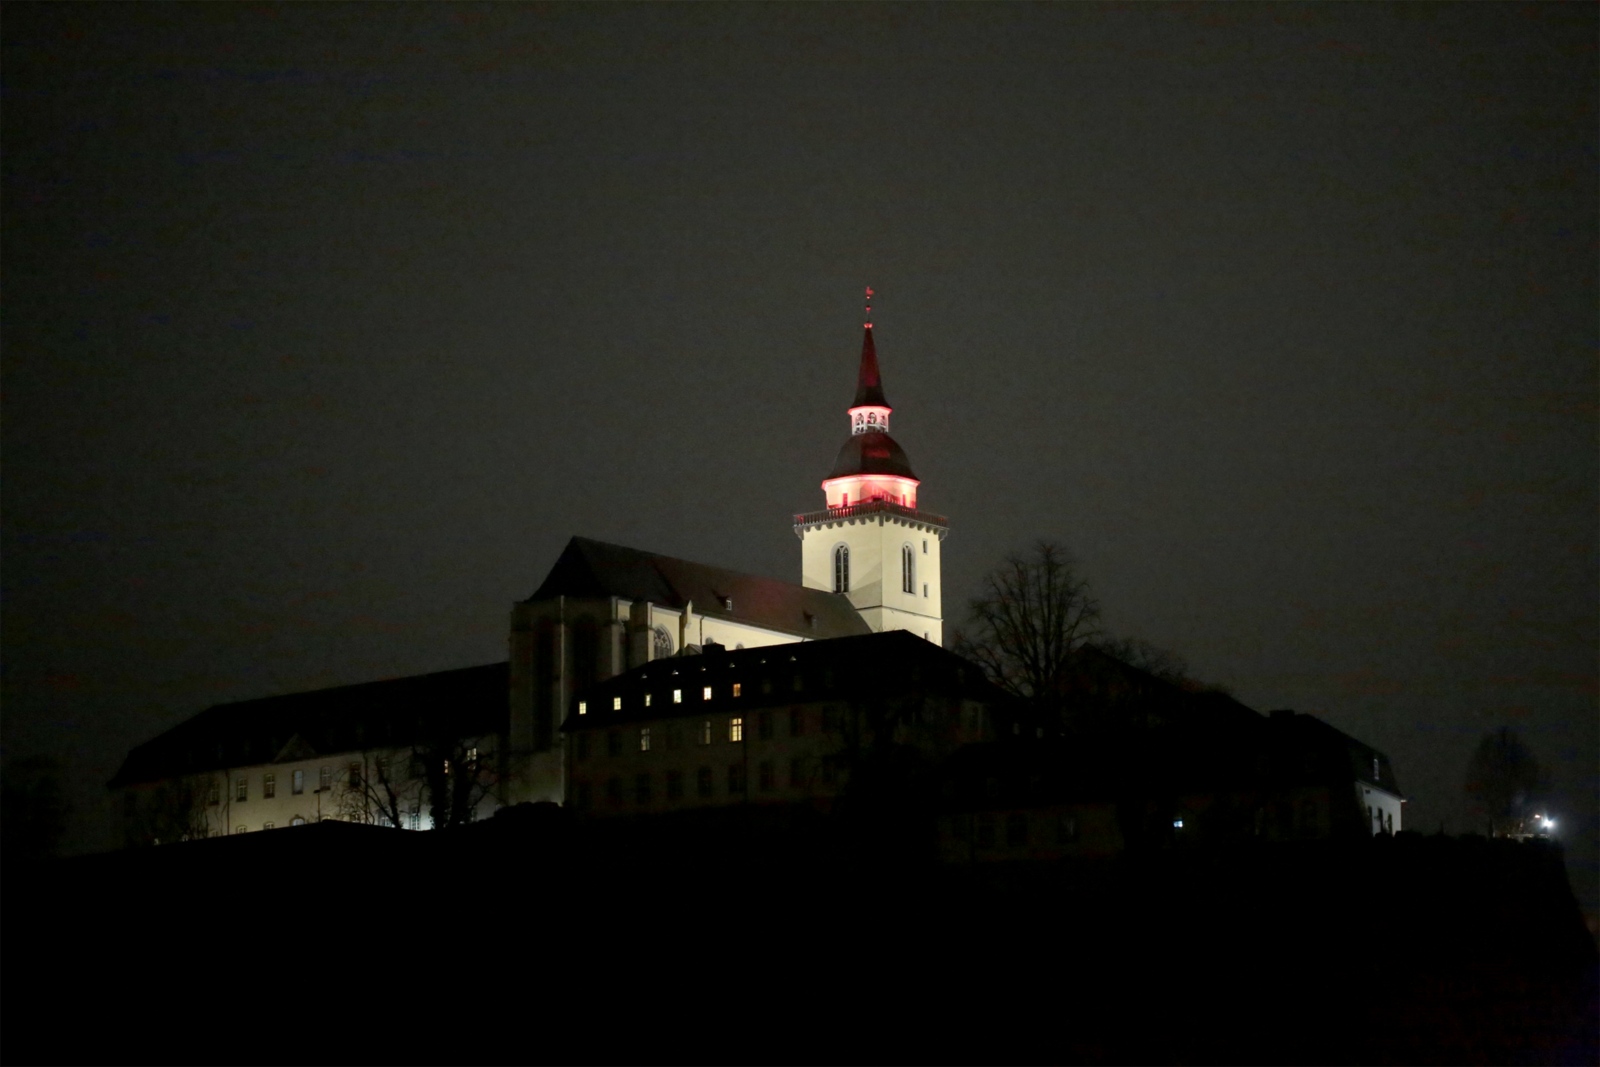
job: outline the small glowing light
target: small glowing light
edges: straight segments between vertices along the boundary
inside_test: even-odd
[[[1184,825],[1184,820],[1180,818],[1173,820],[1173,825],[1174,829],[1182,829]]]
[[[587,706],[586,701],[579,701],[578,708],[578,712],[581,716],[587,714]]]

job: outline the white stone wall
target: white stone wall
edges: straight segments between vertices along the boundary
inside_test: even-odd
[[[938,530],[890,512],[871,512],[805,527],[801,533],[803,586],[833,591],[834,549],[842,544],[850,548],[850,600],[873,630],[905,629],[942,646],[941,540]],[[905,546],[912,547],[915,570],[913,592],[903,590],[901,550]]]

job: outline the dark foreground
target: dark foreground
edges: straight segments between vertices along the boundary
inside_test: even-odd
[[[952,872],[823,833],[751,837],[732,829],[574,831],[553,811],[518,811],[454,835],[402,833],[331,824],[77,860],[33,871],[6,870],[3,1061],[174,1063],[812,1062],[1597,1063],[1596,957],[1554,848],[1406,835],[1353,846],[1194,855],[1163,853],[1102,868]]]

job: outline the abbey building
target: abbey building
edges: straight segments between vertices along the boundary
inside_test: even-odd
[[[793,517],[800,548],[800,583],[787,582],[577,537],[569,542],[537,590],[511,607],[508,663],[215,706],[133,750],[111,785],[122,793],[125,830],[129,839],[186,838],[282,827],[331,817],[423,827],[452,816],[425,801],[429,759],[440,774],[469,767],[490,783],[469,801],[478,816],[497,806],[528,801],[567,802],[571,759],[561,731],[576,694],[643,664],[719,649],[740,650],[904,630],[938,648],[943,639],[940,561],[947,520],[918,509],[919,479],[889,429],[890,416],[870,321],[865,325],[854,400],[848,409],[849,433],[822,484],[823,507]]]

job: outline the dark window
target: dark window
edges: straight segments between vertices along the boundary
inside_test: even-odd
[[[849,550],[847,546],[841,545],[835,548],[833,557],[834,573],[834,593],[848,593],[850,588],[849,581]]]
[[[668,801],[682,799],[683,789],[682,772],[677,770],[671,770],[666,773],[666,794]]]
[[[802,708],[796,707],[790,709],[789,722],[789,732],[791,737],[801,737],[805,732],[805,714]]]
[[[622,745],[621,735],[619,731],[614,730],[607,733],[607,754],[611,757],[617,757],[621,755]]]
[[[302,770],[294,770],[292,773],[292,795],[300,795],[304,793],[304,788],[305,772]]]
[[[1027,843],[1028,832],[1027,817],[1024,813],[1011,813],[1007,819],[1007,844],[1013,847],[1022,846]]]
[[[728,792],[732,795],[739,795],[744,793],[746,788],[745,777],[745,767],[741,764],[730,764],[727,769]]]
[[[977,826],[977,845],[981,848],[993,848],[996,841],[996,820],[994,815],[986,813],[978,815]]]
[[[697,783],[698,795],[702,798],[711,798],[714,794],[714,783],[712,770],[708,767],[701,767],[697,773]]]
[[[271,773],[263,774],[263,797],[269,799],[275,797],[275,775]]]
[[[804,761],[802,757],[791,757],[789,764],[789,784],[791,788],[803,788],[805,779],[804,772]]]
[[[764,761],[759,764],[758,775],[759,789],[765,793],[771,791],[775,788],[775,775],[774,766],[771,761]]]
[[[589,735],[585,732],[579,732],[575,740],[576,759],[580,761],[589,759]]]
[[[672,638],[666,629],[661,626],[655,626],[652,631],[653,651],[653,659],[662,659],[672,656],[674,644]]]
[[[556,634],[554,624],[545,619],[539,623],[535,636],[534,666],[532,683],[534,692],[534,726],[533,746],[536,751],[547,751],[553,746],[555,665]]]
[[[576,805],[579,810],[589,810],[592,805],[592,790],[589,782],[581,782],[576,785],[575,795]]]
[[[678,748],[680,743],[680,730],[678,722],[669,722],[665,727],[664,735],[665,737],[665,747],[670,750]]]
[[[910,544],[902,547],[902,592],[915,593],[914,557],[914,553]]]
[[[220,779],[214,777],[207,779],[207,804],[211,806],[215,806],[220,804],[220,799],[222,784]]]
[[[618,777],[613,776],[607,782],[607,798],[610,803],[615,806],[621,804],[623,791],[622,780]]]
[[[1078,827],[1076,818],[1070,815],[1063,814],[1058,817],[1057,826],[1057,843],[1063,845],[1071,844],[1077,840],[1078,834]]]
[[[823,729],[825,733],[837,733],[839,729],[839,715],[838,708],[833,705],[826,705],[823,710]]]
[[[770,740],[773,736],[773,731],[772,716],[770,712],[762,711],[758,716],[758,737],[762,740]]]
[[[347,781],[350,788],[360,788],[362,780],[362,770],[360,762],[350,762],[348,765],[348,777]]]
[[[651,799],[651,779],[649,773],[641,773],[636,776],[635,785],[635,802],[641,805],[648,804]]]
[[[573,649],[574,689],[585,690],[599,680],[599,637],[595,622],[590,619],[580,619],[574,624],[572,633]]]

